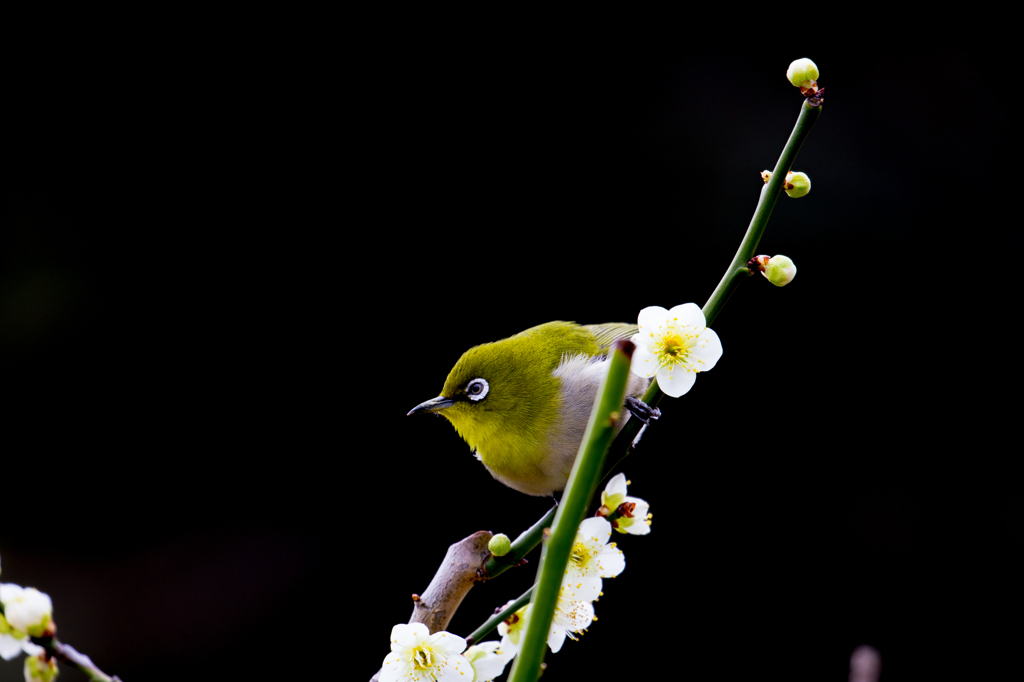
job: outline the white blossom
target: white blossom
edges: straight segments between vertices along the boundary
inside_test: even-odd
[[[466,640],[456,635],[443,631],[431,635],[426,626],[420,623],[394,625],[391,636],[391,652],[384,660],[380,677],[380,682],[470,682],[473,678],[473,668],[470,662],[460,654],[466,649]]]
[[[557,653],[561,648],[566,638],[577,640],[577,635],[582,633],[595,619],[593,605],[588,601],[576,598],[563,581],[563,583],[558,596],[547,643],[553,653]],[[595,594],[594,599],[599,595]]]
[[[620,533],[625,533],[637,535],[644,535],[650,533],[651,516],[648,503],[642,499],[626,495],[628,482],[624,474],[620,473],[613,477],[607,485],[601,496],[602,505],[598,512],[602,516],[610,518],[612,527]]]
[[[686,393],[692,388],[697,373],[712,369],[722,355],[723,349],[717,333],[705,326],[705,318],[700,308],[694,303],[687,303],[667,310],[659,306],[645,307],[638,315],[639,332],[631,338],[636,345],[631,364],[632,373],[646,377],[657,376],[658,385],[667,396],[678,397]]]
[[[625,560],[621,550],[617,549],[615,543],[609,544],[613,526],[605,518],[593,517],[584,520],[579,526],[567,564],[565,582],[577,598],[593,601],[601,591],[601,578],[610,578],[618,575],[625,569]],[[591,585],[587,586],[588,580]]]
[[[502,674],[507,663],[512,660],[516,652],[503,649],[500,641],[494,640],[470,646],[463,655],[472,665],[475,675],[472,682],[490,682],[495,678]]]
[[[47,628],[52,617],[52,603],[49,596],[32,587],[25,588],[12,584],[2,584],[0,588],[0,600],[4,605],[5,619],[13,629],[35,636],[41,635],[43,631]]]
[[[530,604],[526,604],[497,626],[498,633],[502,638],[500,645],[501,649],[513,656],[518,652],[520,641],[525,629],[530,608]],[[506,608],[515,601],[511,600],[502,608]]]

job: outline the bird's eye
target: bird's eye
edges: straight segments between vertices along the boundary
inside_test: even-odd
[[[487,394],[489,390],[489,384],[485,379],[477,378],[467,384],[466,393],[471,401],[478,401],[483,399]]]

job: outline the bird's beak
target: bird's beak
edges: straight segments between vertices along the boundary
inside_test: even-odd
[[[407,416],[418,413],[426,413],[438,411],[454,405],[457,401],[441,396],[435,398],[424,402],[415,407],[407,413]]]

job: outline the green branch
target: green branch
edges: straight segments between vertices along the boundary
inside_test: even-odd
[[[702,311],[708,326],[713,323],[726,303],[742,282],[752,274],[745,265],[754,255],[781,190],[785,177],[791,169],[799,150],[821,112],[821,106],[814,106],[805,99],[793,130],[779,158],[769,182],[763,186],[758,203],[747,230],[733,259]],[[493,578],[515,565],[541,541],[543,530],[550,525],[556,509],[552,509],[513,542],[511,552],[506,556],[489,560],[484,567],[489,577]],[[631,452],[633,443],[642,426],[638,419],[630,419],[611,445],[610,451],[624,454],[605,468],[605,478]],[[654,378],[643,399],[650,407],[657,407],[664,396]]]
[[[496,577],[511,568],[519,564],[523,557],[540,543],[544,530],[551,526],[557,507],[551,508],[545,515],[513,541],[509,553],[501,557],[491,557],[484,565],[483,569],[487,579]]]
[[[783,181],[790,170],[799,150],[821,112],[821,105],[813,106],[805,100],[793,130],[779,158],[769,182],[763,186],[758,203],[746,232],[734,257],[716,288],[702,309],[707,327],[711,325],[742,281],[751,276],[746,264],[754,255],[776,202],[782,190]],[[613,450],[624,453],[623,458],[630,453],[630,446],[641,427],[639,420],[630,420],[619,435],[613,445]],[[657,407],[664,395],[654,378],[642,400],[651,407]]]
[[[736,276],[739,269],[746,270],[746,263],[754,256],[773,209],[781,193],[785,178],[792,168],[793,163],[800,148],[821,112],[821,106],[813,106],[805,100],[794,128],[780,156],[769,181],[762,189],[759,201],[743,239],[733,259],[715,290],[703,309],[706,320],[706,324],[710,325],[743,278]]]
[[[511,617],[512,614],[529,602],[529,601],[535,586],[531,586],[526,592],[508,606],[502,609],[474,631],[466,638],[469,645],[478,643],[503,621]]]
[[[569,477],[565,492],[557,510],[551,532],[542,550],[537,578],[531,601],[532,607],[514,667],[509,677],[510,682],[534,682],[540,673],[548,638],[568,559],[574,543],[578,527],[587,512],[593,492],[601,475],[607,449],[612,440],[618,420],[622,418],[621,410],[630,373],[630,365],[634,344],[620,339],[609,354],[608,371],[603,381],[578,454]]]

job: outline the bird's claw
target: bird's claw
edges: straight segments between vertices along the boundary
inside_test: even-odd
[[[646,425],[649,425],[649,420],[656,420],[660,418],[661,414],[660,408],[655,407],[651,407],[639,399],[628,396],[625,400],[625,405],[631,414]]]

